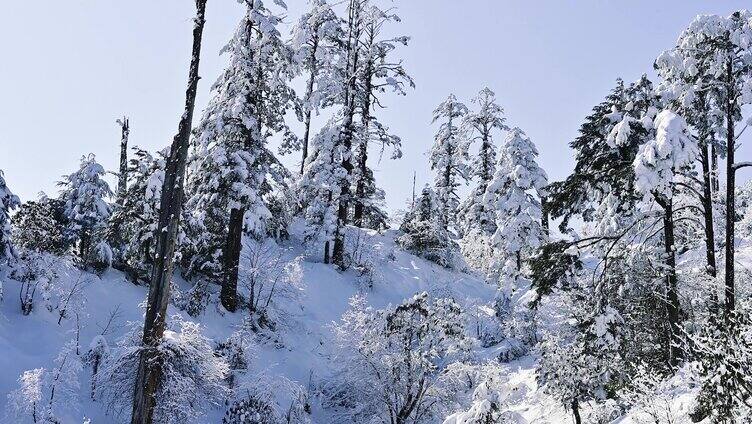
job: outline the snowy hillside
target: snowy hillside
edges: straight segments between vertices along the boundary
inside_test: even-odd
[[[461,305],[486,304],[494,298],[495,289],[473,276],[449,270],[403,251],[393,244],[394,231],[381,236],[372,232],[364,235],[368,240],[364,248],[369,251],[374,270],[373,287],[369,287],[355,272],[339,273],[326,264],[304,261],[300,243],[296,237],[275,247],[283,257],[275,266],[292,268],[289,278],[295,280],[294,292],[289,294],[290,304],[284,306],[284,319],[276,323],[278,331],[254,334],[251,370],[243,377],[251,381],[261,379],[278,401],[277,407],[283,412],[299,390],[315,392],[315,386],[328,377],[334,350],[330,325],[348,309],[348,300],[357,293],[366,294],[369,304],[379,309],[398,304],[420,292],[428,292],[431,296],[455,298]],[[102,335],[111,347],[129,330],[129,323],[141,324],[144,310],[138,306],[145,301],[147,287],[133,285],[120,271],[108,270],[100,276],[79,270],[58,258],[59,277],[53,284],[63,291],[81,282],[74,295],[75,315],[70,313],[58,324],[60,305],[66,294],[52,295],[52,311],[48,311],[40,296],[29,316],[22,315],[18,295],[22,284],[5,275],[2,279],[5,298],[1,305],[0,354],[0,406],[5,410],[8,394],[19,387],[17,380],[24,371],[42,367],[49,371],[55,368],[55,359],[65,344],[78,338],[82,354],[88,350],[93,340]],[[169,316],[199,322],[204,335],[218,344],[243,327],[244,314],[223,311],[214,300],[207,310],[195,318],[171,304],[168,309]],[[91,371],[88,367],[79,374],[80,386],[75,393],[78,399],[65,406],[64,422],[82,422],[85,416],[93,423],[113,422],[116,418],[106,414],[104,404],[91,400]],[[328,423],[327,413],[311,399],[313,410],[309,418],[315,423]],[[225,408],[218,408],[197,422],[220,422]],[[494,351],[478,350],[480,356],[492,356]],[[182,292],[191,287],[178,278]],[[209,288],[215,300],[219,289],[213,286]],[[520,366],[529,367],[529,361]]]

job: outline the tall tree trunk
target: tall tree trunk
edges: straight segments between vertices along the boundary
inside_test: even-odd
[[[735,280],[734,276],[735,268],[734,260],[735,250],[735,223],[734,219],[735,211],[735,180],[734,157],[735,143],[734,110],[735,95],[732,88],[732,65],[730,61],[727,64],[727,78],[726,121],[727,126],[726,139],[727,154],[726,161],[726,213],[725,228],[726,232],[725,243],[725,310],[727,314],[733,311],[735,306]]]
[[[192,53],[186,95],[185,108],[180,121],[178,131],[172,142],[161,193],[159,224],[157,234],[156,252],[147,304],[141,350],[133,395],[132,424],[151,424],[156,403],[156,395],[162,376],[162,370],[157,349],[164,334],[170,283],[173,269],[173,260],[179,222],[183,204],[183,189],[185,168],[197,88],[202,35],[205,21],[206,0],[196,0],[196,17],[194,21]]]
[[[311,118],[312,112],[309,104],[312,96],[315,80],[317,73],[317,63],[316,56],[319,40],[318,35],[314,35],[312,42],[311,57],[310,55],[311,65],[311,73],[307,84],[306,97],[305,128],[302,149],[302,157],[300,171],[301,176],[304,170],[305,162],[308,156],[309,140],[310,136]]]
[[[360,141],[356,155],[356,160],[359,172],[357,176],[353,220],[355,227],[363,228],[363,221],[365,205],[365,192],[368,175],[368,169],[367,164],[368,154],[370,114],[372,83],[372,62],[369,60],[363,77],[364,81],[364,87],[362,95],[363,99],[362,110],[361,115],[363,131],[363,137]]]
[[[577,399],[575,399],[571,401],[571,406],[574,418],[575,424],[580,424],[582,423],[579,410],[579,404]]]
[[[541,224],[544,234],[547,238],[550,234],[550,225],[549,221],[550,221],[549,213],[547,207],[547,197],[543,196],[541,199],[541,213],[542,211]]]
[[[223,306],[227,311],[234,312],[237,310],[237,289],[240,253],[242,248],[243,220],[245,209],[231,209],[228,227],[228,232],[223,250],[223,281],[220,294],[220,299]]]
[[[350,0],[350,10],[347,60],[348,71],[346,75],[347,80],[345,92],[344,116],[342,130],[340,136],[340,142],[345,153],[341,165],[347,176],[341,180],[337,220],[335,230],[332,257],[332,262],[341,269],[345,269],[344,258],[344,233],[348,220],[348,213],[350,197],[350,177],[354,171],[351,156],[353,133],[353,119],[355,112],[355,92],[357,88],[357,73],[360,33],[360,10],[362,6],[361,0]]]
[[[119,163],[119,174],[117,190],[118,202],[121,206],[124,203],[127,189],[127,175],[128,171],[127,164],[127,153],[129,134],[129,119],[125,116],[122,121],[119,121],[121,128],[120,160]]]
[[[706,258],[706,270],[709,276],[715,279],[717,275],[717,271],[715,249],[715,242],[713,212],[712,188],[710,162],[707,141],[701,140],[700,146],[703,177],[703,199],[702,197],[705,232]],[[711,292],[711,301],[717,304],[717,293],[715,289]]]
[[[682,357],[681,351],[679,345],[681,341],[680,334],[680,307],[678,295],[678,282],[676,270],[675,239],[673,215],[673,205],[670,199],[661,198],[657,201],[664,210],[663,225],[664,223],[664,236],[665,264],[667,269],[666,282],[666,294],[667,310],[669,329],[669,346],[668,350],[669,362],[672,367],[677,367]]]

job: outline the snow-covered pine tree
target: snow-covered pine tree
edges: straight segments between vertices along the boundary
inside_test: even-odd
[[[18,197],[11,192],[6,183],[2,170],[0,170],[0,259],[9,259],[15,257],[15,252],[11,238],[11,230],[10,211],[20,205],[20,201]]]
[[[245,1],[246,11],[233,37],[223,50],[229,54],[229,65],[212,87],[214,93],[197,128],[192,150],[188,188],[190,195],[187,206],[191,213],[191,237],[195,244],[191,268],[222,279],[222,304],[229,312],[237,309],[237,282],[241,242],[244,232],[265,234],[264,221],[270,217],[264,201],[265,180],[269,174],[282,181],[286,171],[267,147],[267,139],[271,134],[280,133],[286,138],[294,137],[285,123],[284,114],[296,101],[295,94],[289,83],[294,75],[292,50],[281,38],[278,28],[281,17],[258,0]]]
[[[477,153],[473,158],[471,164],[471,176],[477,184],[460,206],[457,217],[458,225],[457,231],[461,237],[460,243],[463,255],[471,267],[482,272],[486,273],[492,258],[490,239],[496,230],[495,219],[495,211],[486,209],[483,199],[486,189],[495,172],[496,160],[496,147],[494,143],[494,132],[508,129],[503,114],[503,109],[496,103],[495,94],[487,87],[480,91],[472,101],[477,109],[471,109],[463,120],[462,129],[471,145],[476,142],[479,144]]]
[[[351,199],[351,191],[354,165],[352,159],[352,148],[356,130],[354,118],[356,113],[357,100],[356,98],[358,78],[359,57],[362,49],[362,37],[369,0],[350,0],[346,10],[348,17],[346,28],[347,37],[342,55],[344,59],[344,68],[340,70],[340,77],[338,84],[342,93],[340,98],[342,103],[340,134],[335,140],[335,149],[341,151],[341,168],[346,172],[342,175],[338,175],[339,192],[336,223],[334,231],[332,254],[332,262],[341,269],[345,269],[345,228],[348,222]]]
[[[307,76],[306,90],[303,100],[304,123],[305,127],[302,142],[302,157],[300,171],[302,175],[308,157],[312,112],[332,102],[332,94],[328,91],[336,73],[336,67],[345,37],[341,20],[326,0],[313,0],[308,11],[301,16],[292,31],[292,47],[295,52],[296,59]],[[288,151],[291,146],[284,146]]]
[[[427,184],[423,189],[414,208],[405,215],[399,230],[404,234],[397,238],[397,243],[407,251],[446,267],[454,265],[454,256],[457,249],[456,243],[452,239],[444,224],[441,203],[436,194]]]
[[[37,252],[47,252],[59,255],[63,255],[69,246],[63,235],[66,225],[62,213],[62,203],[57,199],[51,199],[43,195],[36,201],[28,201],[22,204],[14,216],[12,228],[13,241],[16,246],[26,250]]]
[[[122,120],[120,119],[116,120],[116,123],[120,126],[121,130],[120,155],[119,162],[119,168],[117,192],[118,204],[122,204],[122,203],[126,194],[128,175],[128,158],[127,160],[128,143],[130,131],[129,118],[124,116]]]
[[[457,189],[461,184],[460,180],[466,180],[469,174],[467,142],[463,139],[460,129],[461,122],[464,116],[468,114],[468,108],[462,103],[458,101],[454,94],[450,94],[433,112],[433,123],[441,122],[431,149],[429,158],[431,169],[435,171],[434,187],[441,203],[440,207],[445,230],[452,226],[456,226],[455,215],[460,203]]]
[[[543,244],[545,236],[541,223],[541,206],[540,199],[545,193],[545,188],[548,183],[546,174],[537,163],[538,152],[535,146],[520,128],[513,128],[500,147],[498,164],[492,179],[488,183],[487,187],[482,199],[485,210],[495,211],[494,224],[496,228],[490,239],[495,261],[492,279],[498,282],[505,296],[509,296],[514,290],[527,288],[523,282],[522,267],[523,255],[529,254]]]
[[[116,261],[113,266],[127,273],[136,280],[148,280],[156,246],[156,234],[158,223],[162,185],[164,181],[166,151],[159,152],[155,155],[134,146],[133,155],[126,172],[128,176],[127,187],[123,201],[115,210],[111,219],[108,231],[111,235],[108,239],[118,238],[123,241],[115,250]],[[117,231],[117,235],[111,234]]]
[[[205,19],[206,0],[195,0],[196,12],[192,33],[192,49],[185,100],[185,106],[178,125],[178,131],[172,141],[165,168],[165,175],[161,193],[157,240],[147,302],[137,370],[134,382],[131,423],[146,424],[153,421],[157,393],[164,375],[164,369],[159,366],[163,359],[158,351],[163,339],[166,326],[170,284],[172,280],[174,257],[178,231],[183,212],[185,171],[197,88],[202,38]]]
[[[699,15],[682,34],[677,45],[680,51],[691,53],[691,57],[681,63],[680,68],[681,72],[694,76],[699,83],[692,90],[697,93],[707,91],[711,102],[723,113],[716,119],[717,133],[725,140],[726,166],[726,211],[733,211],[735,202],[736,171],[745,163],[736,164],[734,158],[738,136],[736,125],[742,118],[742,106],[752,103],[752,62],[748,59],[752,51],[752,46],[749,41],[752,36],[752,13],[746,10],[734,12],[726,18],[716,15]],[[734,240],[735,222],[733,214],[729,213],[726,217],[725,228],[725,309],[727,313],[735,308],[735,244]]]
[[[93,248],[103,241],[103,233],[112,212],[112,208],[106,199],[113,194],[108,184],[103,178],[105,170],[97,161],[93,153],[82,157],[79,169],[75,172],[65,176],[59,184],[62,188],[60,198],[64,203],[64,213],[69,222],[65,232],[66,237],[78,246],[78,255],[81,262],[87,265],[97,261],[99,259],[90,257],[91,253],[96,253]]]
[[[487,187],[494,176],[496,169],[496,147],[493,139],[495,131],[508,130],[508,126],[505,123],[504,112],[501,106],[496,103],[495,93],[485,86],[472,101],[478,110],[469,110],[468,114],[463,118],[462,127],[470,143],[479,142],[478,152],[473,159],[471,165],[471,176],[476,182],[476,186],[461,206],[458,218],[458,228],[463,235],[477,229],[477,235],[489,237],[496,231],[494,212],[486,209],[483,199]]]
[[[712,78],[704,68],[708,65],[703,60],[703,49],[688,48],[684,38],[691,38],[695,35],[690,32],[681,35],[675,47],[662,53],[656,60],[655,67],[662,80],[659,86],[659,90],[664,100],[671,104],[673,109],[678,111],[694,129],[697,137],[702,173],[702,193],[699,197],[702,202],[706,260],[706,272],[713,281],[717,275],[717,268],[715,247],[714,198],[717,194],[714,185],[714,171],[712,167],[711,156],[715,161],[715,152],[722,151],[724,147],[716,138],[716,131],[720,125],[718,117],[724,113],[708,93]],[[717,291],[713,289],[710,294],[713,306],[718,303]],[[690,40],[689,45],[695,44]]]
[[[340,134],[340,125],[337,115],[329,120],[312,141],[311,152],[306,162],[303,175],[299,183],[299,191],[302,197],[300,201],[307,206],[304,213],[306,221],[305,241],[309,249],[315,251],[323,248],[323,263],[331,263],[331,245],[333,244],[337,218],[337,208],[339,203],[340,187],[337,181],[347,172],[341,167],[343,150],[337,146],[337,139]]]
[[[383,107],[380,95],[388,91],[406,96],[405,86],[414,87],[414,83],[403,67],[401,61],[390,58],[399,45],[407,45],[409,38],[404,36],[383,39],[381,34],[385,25],[391,22],[400,22],[398,16],[372,5],[366,11],[363,32],[363,45],[359,57],[358,81],[356,99],[361,119],[356,134],[353,207],[353,224],[358,227],[377,229],[385,228],[387,216],[380,206],[384,199],[384,192],[376,186],[373,170],[368,166],[369,149],[375,141],[382,151],[387,147],[392,149],[391,159],[401,158],[401,138],[390,133],[388,128],[381,123],[375,113],[376,107]]]

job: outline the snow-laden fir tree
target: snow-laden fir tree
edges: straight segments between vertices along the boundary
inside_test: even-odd
[[[287,172],[267,147],[267,139],[271,134],[280,133],[287,139],[294,137],[284,121],[285,112],[296,102],[295,94],[289,83],[294,75],[293,50],[282,40],[278,28],[281,17],[259,0],[245,0],[246,11],[230,41],[222,50],[230,56],[228,66],[212,87],[213,95],[198,125],[192,147],[188,185],[189,198],[186,205],[191,215],[189,225],[192,245],[191,271],[222,279],[222,304],[230,311],[237,309],[237,286],[239,258],[243,233],[265,234],[265,221],[271,216],[263,198],[268,185],[264,182],[269,175],[281,181]]]
[[[347,173],[342,167],[342,157],[345,153],[337,141],[340,135],[340,127],[338,115],[329,120],[312,141],[311,152],[306,162],[303,175],[299,183],[299,192],[304,196],[301,200],[306,206],[304,213],[306,221],[305,241],[312,253],[323,251],[323,263],[329,263],[331,259],[331,248],[334,241],[340,192],[339,179]]]
[[[304,72],[307,76],[306,89],[303,100],[304,123],[305,127],[302,141],[302,156],[300,172],[303,173],[309,149],[312,113],[317,113],[322,106],[330,105],[333,101],[332,85],[336,79],[336,70],[345,38],[342,21],[336,14],[329,3],[325,0],[314,0],[310,2],[310,9],[299,18],[292,31],[291,46],[295,52],[295,57]],[[283,146],[287,149],[294,146]]]
[[[468,146],[460,130],[463,117],[468,114],[468,108],[451,93],[447,99],[440,103],[433,112],[433,123],[440,122],[439,129],[435,136],[433,145],[430,151],[429,161],[432,170],[436,172],[434,180],[434,185],[438,198],[441,203],[441,211],[446,229],[456,224],[455,215],[460,203],[458,189],[462,180],[466,180],[469,176],[468,155]]]
[[[16,255],[11,240],[11,224],[9,215],[11,211],[21,204],[18,197],[11,192],[6,183],[2,170],[0,170],[0,260],[12,258]]]
[[[476,187],[462,204],[458,219],[459,229],[463,235],[475,230],[478,235],[488,237],[496,231],[494,211],[486,209],[483,199],[486,190],[496,171],[496,147],[494,143],[494,133],[500,131],[509,129],[505,123],[504,112],[501,106],[496,102],[495,93],[486,87],[479,92],[472,102],[477,109],[470,109],[463,119],[462,128],[471,144],[476,142],[479,144],[477,153],[473,158],[471,164],[471,177],[476,183]]]
[[[403,67],[400,59],[393,58],[395,50],[402,45],[407,45],[409,38],[405,36],[386,38],[382,36],[385,25],[401,21],[399,17],[390,11],[385,11],[371,4],[366,11],[363,28],[363,45],[359,54],[356,100],[360,119],[356,132],[353,198],[353,225],[363,228],[381,229],[387,226],[387,215],[381,208],[385,196],[383,191],[377,187],[373,170],[368,164],[369,150],[375,144],[381,150],[380,157],[386,147],[392,150],[391,159],[401,158],[401,138],[390,133],[389,129],[379,121],[375,111],[383,107],[381,95],[386,92],[391,92],[406,96],[405,87],[414,87],[414,83]]]
[[[338,409],[334,418],[343,423],[364,422],[384,422],[395,423],[432,422],[455,407],[455,386],[450,383],[457,376],[450,364],[464,361],[472,343],[464,333],[459,305],[450,299],[432,299],[424,292],[405,300],[402,304],[383,310],[374,310],[361,295],[350,299],[350,307],[333,327],[335,337],[337,366],[335,377],[324,389],[327,404]]]
[[[434,191],[427,184],[423,189],[414,208],[405,215],[399,229],[403,234],[396,239],[397,243],[405,250],[446,267],[454,265],[454,259],[457,249],[456,244],[444,226],[442,205]]]
[[[56,199],[51,199],[43,195],[36,201],[28,201],[22,204],[14,216],[12,228],[13,244],[22,249],[39,253],[46,252],[62,256],[69,247],[64,237],[65,223],[62,216],[61,202]]]
[[[538,248],[546,239],[541,223],[541,207],[540,198],[545,194],[545,187],[548,183],[546,173],[537,163],[538,152],[536,147],[520,128],[513,128],[500,147],[498,163],[493,177],[489,182],[482,199],[484,209],[495,212],[494,223],[496,228],[490,239],[495,261],[492,279],[497,281],[507,297],[516,289],[525,289],[522,285],[522,262],[525,255]]]
[[[480,91],[472,101],[475,107],[470,110],[463,120],[462,129],[470,144],[478,143],[478,150],[471,162],[471,177],[475,182],[475,186],[460,206],[458,213],[458,231],[462,238],[460,242],[462,249],[463,255],[470,266],[482,272],[487,272],[491,259],[490,239],[496,229],[495,220],[495,211],[486,209],[483,199],[487,186],[494,176],[497,158],[494,137],[497,132],[508,129],[503,114],[503,109],[496,102],[495,93],[486,87]]]
[[[687,57],[675,64],[679,73],[692,77],[692,83],[689,88],[690,92],[682,97],[688,101],[707,93],[709,100],[721,113],[715,116],[716,132],[725,141],[726,165],[726,210],[734,211],[736,172],[739,166],[735,161],[735,153],[739,132],[735,125],[742,120],[742,108],[752,102],[752,62],[749,58],[752,53],[752,13],[743,9],[725,17],[714,15],[699,15],[682,34],[678,42],[677,49]],[[725,222],[725,270],[724,275],[725,281],[724,300],[726,312],[730,312],[735,307],[735,264],[734,260],[735,246],[734,238],[735,222],[732,214],[727,214]],[[658,60],[670,60],[666,55]]]
[[[65,235],[70,241],[78,246],[77,252],[80,260],[86,264],[92,264],[101,260],[100,253],[106,253],[109,248],[103,238],[105,229],[112,212],[112,208],[106,199],[113,194],[108,184],[103,178],[105,170],[96,160],[93,154],[82,157],[79,169],[75,172],[65,176],[58,184],[61,188],[60,198],[64,203],[64,214],[68,221],[68,225],[65,231]],[[105,249],[105,252],[101,252],[100,247]]]
[[[131,274],[132,278],[148,279],[156,245],[156,234],[159,217],[160,201],[165,169],[165,152],[159,152],[155,155],[134,146],[134,154],[128,165],[127,172],[128,177],[126,193],[121,204],[115,209],[108,228],[109,238],[122,240],[115,252],[116,262],[113,266]]]

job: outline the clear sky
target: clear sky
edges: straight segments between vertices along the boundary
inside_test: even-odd
[[[466,102],[485,85],[495,91],[510,124],[524,129],[541,150],[540,161],[552,180],[564,178],[572,168],[572,153],[567,146],[590,109],[604,98],[619,75],[629,82],[646,72],[652,74],[652,62],[661,51],[671,47],[682,30],[696,14],[726,14],[749,5],[748,1],[604,1],[400,0],[395,2],[403,21],[394,31],[412,36],[411,44],[399,53],[418,86],[407,97],[387,96],[380,117],[404,142],[404,159],[374,164],[378,182],[386,191],[389,210],[400,208],[411,194],[412,174],[416,171],[419,186],[432,179],[426,156],[436,128],[430,125],[432,109],[451,92]],[[37,0],[5,2],[0,30],[0,165],[11,189],[25,200],[35,198],[40,189],[56,195],[55,181],[77,168],[80,156],[92,151],[108,171],[117,169],[119,133],[115,120],[126,113],[131,119],[131,144],[154,150],[170,144],[182,112],[190,49],[194,3],[190,0]],[[226,63],[217,53],[232,33],[243,7],[234,0],[208,0],[196,119],[206,103],[210,86]],[[305,0],[287,0],[290,7],[288,23],[293,21],[305,7]],[[738,161],[752,158],[752,140],[747,140],[737,155]],[[298,154],[285,160],[292,166],[299,160]]]

